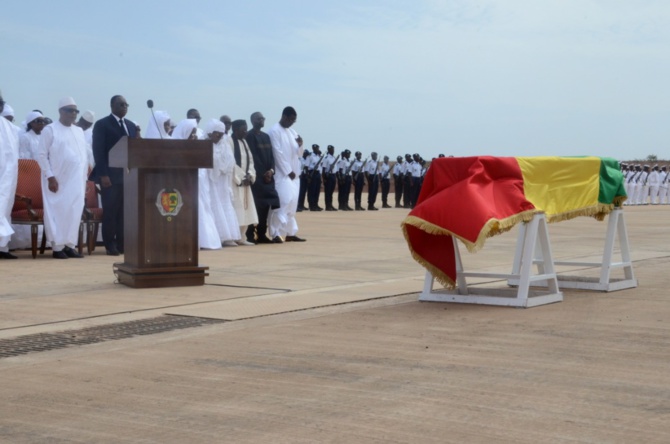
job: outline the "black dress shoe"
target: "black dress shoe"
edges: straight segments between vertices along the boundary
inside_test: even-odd
[[[52,253],[52,257],[56,259],[68,259],[68,258],[67,254],[63,251],[55,251]]]
[[[18,259],[18,257],[8,252],[0,252],[0,259]]]
[[[280,244],[284,242],[279,236],[275,236],[272,240],[271,242],[276,244]]]
[[[83,258],[84,256],[80,254],[76,251],[73,249],[69,247],[64,247],[63,251],[67,256],[69,258]]]
[[[270,244],[274,242],[266,236],[262,236],[258,238],[255,243],[258,244]]]
[[[369,207],[368,205],[368,210],[371,211],[376,211],[379,209],[371,205]]]
[[[391,206],[387,204],[383,204],[382,208],[392,208]]]
[[[288,242],[304,242],[307,240],[305,239],[300,238],[297,236],[286,236],[285,241]]]
[[[118,250],[114,249],[110,250],[106,250],[106,254],[109,256],[120,256],[120,252]]]

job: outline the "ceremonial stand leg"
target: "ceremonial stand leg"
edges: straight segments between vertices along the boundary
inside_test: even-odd
[[[519,231],[512,274],[464,272],[457,242],[454,237],[454,250],[456,266],[456,288],[452,290],[433,290],[434,279],[430,272],[426,273],[424,288],[419,300],[423,301],[444,302],[452,302],[521,307],[530,307],[562,301],[563,296],[558,287],[558,282],[554,268],[545,215],[537,213],[530,222],[524,224]],[[504,290],[493,288],[468,286],[465,277],[494,278],[518,282],[518,287],[515,295],[505,295]],[[530,289],[531,284],[538,281],[548,283],[548,291],[531,294]],[[537,249],[539,255],[538,259],[534,261],[534,254]],[[536,264],[539,270],[538,274],[532,273]]]

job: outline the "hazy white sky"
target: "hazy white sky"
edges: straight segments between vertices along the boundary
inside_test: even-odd
[[[174,120],[184,119],[187,108],[198,107],[204,120],[226,114],[247,120],[253,111],[263,111],[268,128],[279,119],[283,106],[293,105],[299,114],[296,128],[307,144],[334,145],[338,151],[347,149],[391,155],[418,152],[428,159],[440,153],[458,155],[602,155],[620,159],[643,158],[650,154],[670,159],[669,93],[670,71],[670,2],[664,0],[340,0],[333,2],[291,0],[231,2],[225,0],[180,2],[144,0],[111,2],[34,0],[29,2],[3,1],[0,25],[3,70],[0,84],[5,100],[15,108],[18,122],[36,107],[55,117],[58,99],[71,94],[81,109],[91,109],[100,117],[109,113],[109,97],[122,93],[131,105],[128,117],[145,127],[150,116],[145,101],[153,98],[156,108],[168,111]]]

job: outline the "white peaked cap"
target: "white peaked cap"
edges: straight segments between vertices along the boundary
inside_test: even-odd
[[[59,109],[68,106],[76,106],[76,104],[73,98],[71,97],[66,97],[61,99],[60,100],[58,106]]]
[[[89,110],[87,110],[82,114],[82,118],[88,122],[90,123],[94,123],[95,119],[95,113]]]

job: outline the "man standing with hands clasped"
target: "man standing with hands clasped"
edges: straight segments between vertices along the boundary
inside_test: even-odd
[[[123,180],[123,168],[113,168],[109,166],[109,152],[119,140],[124,136],[135,138],[139,137],[139,129],[132,121],[125,119],[129,106],[124,96],[116,95],[110,99],[111,114],[95,123],[93,130],[93,153],[95,161],[95,166],[90,178],[100,185],[103,211],[102,226],[102,235],[107,255],[117,256],[124,252]]]
[[[280,200],[280,208],[271,211],[270,231],[274,241],[284,235],[286,242],[302,242],[306,240],[297,236],[298,226],[295,217],[298,205],[299,183],[298,176],[300,172],[300,159],[303,149],[303,139],[290,127],[297,121],[297,113],[293,107],[285,107],[280,121],[272,127],[268,134],[271,140],[276,169],[275,174],[275,184]]]

